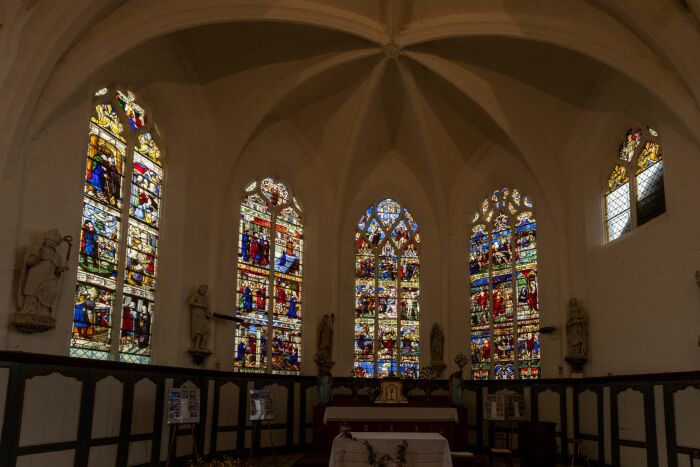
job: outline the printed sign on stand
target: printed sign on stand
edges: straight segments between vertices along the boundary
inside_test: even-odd
[[[249,397],[249,412],[250,414],[249,418],[251,421],[262,420],[270,420],[274,419],[274,408],[271,389],[251,389]]]
[[[168,424],[195,424],[200,422],[200,389],[196,388],[170,388],[168,391]]]
[[[484,406],[484,419],[489,420],[505,420],[505,397],[502,395],[487,395],[486,400]]]

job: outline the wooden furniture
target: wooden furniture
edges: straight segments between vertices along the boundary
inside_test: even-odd
[[[583,440],[570,438],[567,442],[568,457],[571,462],[571,466],[573,467],[578,460],[585,461],[587,466],[590,466],[589,456],[582,452],[583,444]]]
[[[454,467],[468,467],[473,466],[476,458],[475,454],[471,452],[465,451],[459,451],[455,452],[451,452],[452,463]]]
[[[490,440],[489,455],[490,466],[494,466],[498,463],[507,465],[509,467],[513,467],[512,424],[508,423],[506,431],[499,431],[493,430]]]
[[[521,467],[552,467],[556,466],[557,449],[555,435],[555,430],[556,424],[551,422],[533,421],[517,421],[518,431],[518,455],[521,460]]]

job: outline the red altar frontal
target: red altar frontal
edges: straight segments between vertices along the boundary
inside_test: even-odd
[[[451,450],[455,451],[467,449],[467,412],[465,408],[459,408],[438,405],[428,406],[417,406],[413,404],[374,404],[368,401],[363,403],[358,401],[356,404],[350,403],[314,408],[313,436],[314,452],[330,452],[333,440],[340,431],[341,425],[348,425],[353,432],[407,432],[440,433],[448,440]]]

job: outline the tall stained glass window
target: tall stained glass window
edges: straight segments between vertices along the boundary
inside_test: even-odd
[[[302,212],[299,203],[284,183],[272,178],[265,178],[247,185],[240,207],[240,225],[238,243],[236,314],[244,321],[236,328],[234,356],[234,367],[235,371],[264,372],[282,374],[299,374],[301,365],[303,252],[304,246]]]
[[[393,199],[384,199],[367,209],[357,224],[355,266],[354,376],[359,377],[384,377],[392,375],[410,378],[418,378],[420,353],[419,334],[420,321],[419,288],[420,267],[419,256],[420,235],[418,225],[409,211]]]
[[[83,195],[82,221],[70,356],[105,360],[112,359],[135,363],[151,363],[151,336],[154,317],[160,211],[163,178],[162,155],[152,123],[132,92],[122,89],[103,88],[96,93],[93,114],[90,122]],[[120,312],[115,312],[115,304],[121,304]]]
[[[620,146],[617,160],[608,179],[607,189],[605,193],[605,224],[608,241],[615,240],[631,230],[633,225],[639,226],[665,212],[665,203],[662,154],[657,131],[647,127],[646,131],[630,128]]]
[[[536,226],[532,201],[516,189],[503,188],[495,191],[483,201],[473,216],[469,252],[470,278],[471,357],[472,379],[538,379],[540,375],[540,348]]]

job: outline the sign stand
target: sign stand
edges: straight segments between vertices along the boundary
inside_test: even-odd
[[[169,434],[168,451],[166,467],[170,467],[171,463],[176,457],[177,438],[180,427],[184,425],[189,425],[191,429],[194,459],[199,459],[199,455],[195,433],[196,425],[200,420],[200,390],[197,388],[170,388],[168,391],[168,414]]]
[[[271,421],[274,417],[274,407],[271,390],[267,389],[251,389],[249,397],[249,418],[253,423],[253,429],[249,457],[252,460],[256,436],[256,432],[260,433],[260,422],[266,419],[267,423],[269,437],[272,450],[273,466],[277,465],[275,450],[272,432]]]

